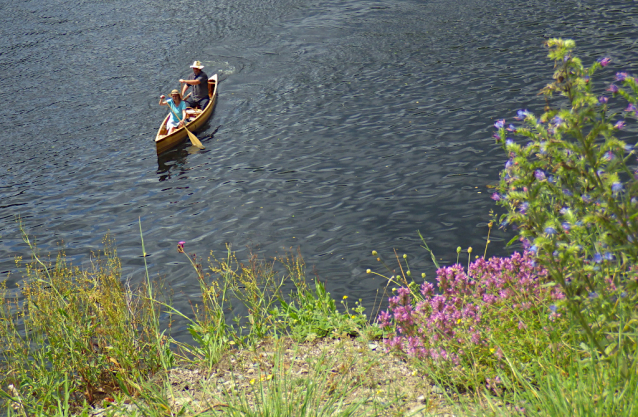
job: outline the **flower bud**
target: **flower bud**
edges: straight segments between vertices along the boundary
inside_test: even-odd
[[[372,251],[372,255],[376,257],[377,256],[377,252],[378,251],[374,250]]]
[[[423,272],[421,275],[422,278],[425,278],[426,276],[425,272],[424,274]]]
[[[407,254],[403,254],[403,258],[406,259],[407,259]]]
[[[456,250],[457,254],[461,252],[462,250],[462,249],[460,246],[456,248],[458,249]]]
[[[471,255],[472,251],[472,247],[468,247],[468,253],[470,253]]]
[[[411,276],[411,271],[409,270],[407,271],[406,272],[407,276]]]
[[[366,273],[370,274],[372,272],[371,269],[367,269],[366,272]]]

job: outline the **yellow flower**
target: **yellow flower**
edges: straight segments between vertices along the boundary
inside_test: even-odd
[[[366,272],[366,273],[370,274],[372,272],[371,269],[367,269]]]
[[[255,381],[255,379],[252,379],[248,382],[252,385],[254,385]]]
[[[343,296],[343,300],[347,299],[348,297],[349,296],[345,295]]]

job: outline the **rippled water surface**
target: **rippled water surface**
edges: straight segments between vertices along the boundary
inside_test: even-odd
[[[56,252],[61,242],[76,263],[86,262],[108,231],[116,238],[126,277],[137,283],[144,277],[138,218],[142,225],[151,275],[166,277],[178,308],[187,309],[197,283],[186,259],[175,251],[176,241],[185,240],[189,252],[223,251],[228,242],[244,256],[248,246],[269,257],[298,247],[313,270],[336,296],[362,297],[368,306],[384,283],[363,272],[375,263],[369,253],[373,248],[389,256],[394,248],[412,257],[411,269],[435,274],[428,255],[419,247],[418,229],[445,263],[454,261],[456,246],[484,248],[488,212],[494,207],[488,186],[495,183],[505,157],[491,137],[494,119],[512,116],[519,107],[541,112],[544,103],[535,93],[550,80],[552,69],[541,43],[551,37],[573,37],[586,64],[609,55],[614,63],[600,74],[608,81],[616,70],[635,71],[638,60],[638,7],[636,1],[438,1],[204,0],[199,2],[143,0],[0,0],[0,83],[3,99],[0,180],[0,273],[11,285],[21,278],[12,261],[16,255],[29,256],[16,222],[16,215],[44,252]],[[208,74],[220,74],[218,104],[206,130],[198,133],[207,150],[194,153],[185,145],[158,158],[152,141],[166,109],[157,106],[158,96],[178,87],[177,79],[188,76],[191,61],[201,59]],[[506,254],[503,244],[512,232],[497,232],[487,253]]]

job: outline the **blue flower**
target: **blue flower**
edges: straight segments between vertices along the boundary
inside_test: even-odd
[[[538,249],[536,245],[534,245],[529,248],[529,251],[535,254],[536,254]]]
[[[571,225],[567,222],[563,222],[561,225],[565,232],[569,232],[570,228],[571,230]]]
[[[497,192],[493,193],[492,197],[491,197],[494,201],[498,201],[501,200],[501,196],[497,193],[495,193]]]
[[[494,126],[496,129],[500,129],[504,127],[505,121],[505,119],[500,119],[495,122]]]
[[[566,189],[564,189],[562,190],[565,195],[569,197],[573,196],[573,194],[570,190]]]
[[[506,147],[510,147],[509,146],[515,145],[515,143],[513,139],[509,138],[507,138],[505,142]]]
[[[517,129],[516,128],[513,124],[511,124],[505,129],[508,131],[512,132],[516,132]]]
[[[525,202],[521,204],[519,208],[521,214],[526,214],[527,210],[529,206],[529,203],[527,202]]]
[[[608,65],[611,61],[612,60],[608,57],[605,57],[598,60],[599,64],[604,67]]]
[[[602,255],[600,253],[596,253],[592,258],[592,259],[595,263],[599,263],[602,262]]]
[[[611,261],[615,260],[615,256],[611,253],[610,252],[606,252],[603,257],[604,257],[605,260]]]
[[[543,170],[539,169],[537,169],[536,171],[535,169],[534,175],[537,180],[542,181],[546,179],[546,176]]]
[[[622,191],[623,189],[623,184],[619,182],[614,182],[616,183],[613,183],[611,188],[613,193],[616,194]]]
[[[625,78],[629,77],[629,74],[626,72],[620,72],[616,73],[616,79],[617,81],[621,81],[625,80]]]
[[[587,194],[583,194],[581,197],[583,201],[583,202],[588,203],[590,203],[592,201],[591,197]]]
[[[510,158],[505,164],[505,169],[510,169],[514,164],[513,165],[513,160]]]
[[[625,126],[625,124],[624,120],[621,120],[617,122],[613,127],[620,130],[621,129]]]
[[[638,111],[635,105],[631,103],[630,103],[624,111],[629,112],[636,112]]]
[[[515,118],[518,120],[523,120],[528,116],[532,114],[527,110],[519,110],[517,111],[517,115]]]
[[[598,100],[599,102],[599,103],[603,104],[607,104],[609,99],[608,97],[604,96],[600,96]]]
[[[590,292],[588,295],[589,298],[592,299],[598,298],[598,293],[596,292]]]
[[[556,230],[554,227],[549,226],[544,229],[545,233],[549,235],[553,235],[556,234],[557,231]]]
[[[559,116],[555,116],[552,120],[552,121],[556,126],[560,126],[564,121],[564,119]]]
[[[567,207],[562,207],[559,212],[562,215],[566,214],[569,210],[569,208]]]
[[[553,313],[556,313],[557,311],[557,306],[555,305],[550,305],[549,308]]]
[[[611,84],[608,88],[607,91],[609,91],[615,94],[616,93],[618,92],[618,88],[615,84]]]
[[[624,150],[628,152],[630,152],[634,150],[635,146],[636,145],[627,144],[624,146]]]

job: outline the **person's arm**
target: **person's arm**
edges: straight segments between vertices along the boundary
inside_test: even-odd
[[[163,95],[160,96],[159,105],[162,106],[167,105],[167,102],[163,99],[165,99],[165,96]]]
[[[180,126],[183,126],[186,122],[187,115],[186,113],[186,109],[185,107],[182,111],[182,120],[180,122]]]

